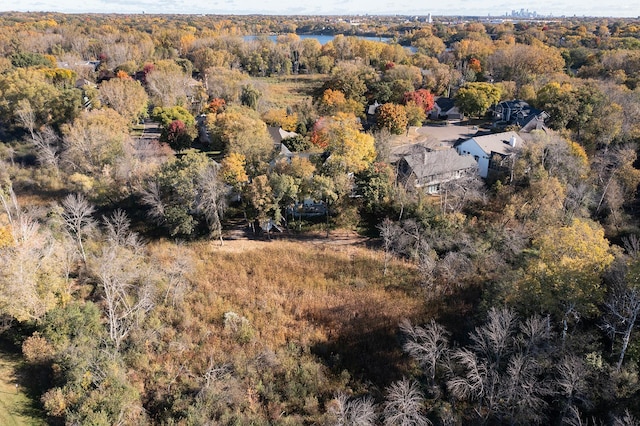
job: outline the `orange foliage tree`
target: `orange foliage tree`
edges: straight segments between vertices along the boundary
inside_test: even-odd
[[[403,103],[406,104],[411,101],[415,102],[415,104],[419,106],[424,110],[425,114],[428,114],[434,106],[435,101],[433,96],[429,90],[425,89],[420,89],[415,91],[405,93],[403,99]]]

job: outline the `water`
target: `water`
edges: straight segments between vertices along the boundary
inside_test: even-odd
[[[299,35],[301,40],[308,39],[315,39],[319,41],[321,45],[324,45],[335,38],[335,35],[315,35],[311,34],[309,35]],[[391,39],[383,37],[376,37],[356,36],[357,38],[365,40],[376,41],[386,43]],[[254,35],[243,36],[244,41],[248,41],[254,40],[262,36]],[[268,38],[274,42],[277,40],[278,35],[269,35]]]

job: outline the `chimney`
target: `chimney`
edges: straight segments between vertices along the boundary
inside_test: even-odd
[[[515,134],[511,136],[509,140],[509,144],[511,147],[515,147],[517,141],[516,136]]]

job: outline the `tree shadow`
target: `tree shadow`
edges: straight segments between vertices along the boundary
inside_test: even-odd
[[[15,366],[14,374],[10,377],[4,377],[5,381],[16,388],[13,394],[24,393],[27,399],[13,407],[12,414],[29,418],[36,420],[35,424],[45,424],[46,417],[44,413],[40,398],[44,390],[49,388],[51,381],[50,368],[47,366],[35,366],[27,364],[22,357],[19,345],[9,337],[5,335],[0,337],[0,356],[8,361]],[[6,394],[11,394],[11,392],[0,392]]]
[[[329,308],[319,312],[309,314],[312,320],[327,324],[328,332],[328,341],[315,344],[311,349],[314,354],[321,358],[334,373],[339,376],[346,370],[355,382],[374,385],[368,390],[378,393],[393,382],[408,374],[407,365],[407,357],[403,354],[398,336],[398,320],[381,312],[374,306],[361,306],[357,309],[350,305],[345,304],[337,307]]]

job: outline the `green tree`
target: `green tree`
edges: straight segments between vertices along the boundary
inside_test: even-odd
[[[259,99],[262,95],[262,93],[252,85],[246,85],[242,87],[242,91],[240,96],[240,100],[243,105],[255,110],[257,109]]]
[[[455,96],[455,101],[457,105],[462,113],[471,116],[483,116],[491,106],[496,104],[500,101],[501,95],[499,88],[489,83],[467,83],[459,89]]]
[[[203,153],[198,153],[192,150],[179,157],[162,165],[156,174],[148,183],[142,195],[143,202],[149,206],[148,214],[160,225],[165,226],[172,236],[179,235],[190,236],[196,231],[199,218],[197,212],[196,205],[200,190],[199,181],[200,177],[210,165],[211,160]]]

